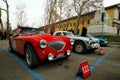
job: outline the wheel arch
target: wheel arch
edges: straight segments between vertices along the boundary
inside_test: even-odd
[[[27,45],[31,45],[33,48],[35,50],[31,42],[27,41],[24,46],[24,52],[25,54],[25,49]]]
[[[75,49],[76,45],[78,44],[82,44],[84,46],[83,49],[84,47],[83,52],[80,53],[82,53],[86,52],[87,48],[87,47],[84,41],[80,40],[75,40],[75,42],[73,46],[73,51],[77,52]]]
[[[86,48],[86,45],[84,41],[80,40],[75,40],[74,45],[78,42],[80,42],[84,44]]]
[[[31,42],[26,42],[24,46],[24,52],[26,51],[26,47],[28,44],[29,48],[32,48],[30,50],[32,51],[30,51],[32,55],[32,63],[30,65],[27,61],[28,66],[31,68],[33,68],[39,65],[40,61],[40,57],[39,59],[37,52],[36,54],[36,51]],[[30,59],[26,58],[26,61]],[[27,54],[28,55],[28,53],[26,53],[25,53],[25,55],[26,57],[26,54]]]

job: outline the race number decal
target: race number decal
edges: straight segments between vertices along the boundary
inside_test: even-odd
[[[88,61],[84,62],[80,64],[80,69],[81,67],[83,77],[86,78],[91,74],[88,63]]]

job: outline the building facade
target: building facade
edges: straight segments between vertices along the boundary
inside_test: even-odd
[[[117,31],[116,29],[116,34],[120,35],[120,4],[116,4],[108,7],[103,8],[104,13],[105,13],[104,17],[104,21],[102,21],[102,13],[101,13],[99,8],[95,11],[87,13],[88,14],[83,14],[80,19],[80,23],[78,29],[80,34],[81,32],[82,34],[82,28],[84,25],[87,29],[88,28],[95,26],[94,27],[96,26],[100,28],[100,26],[101,28],[103,24],[104,26],[106,29],[106,32],[108,30],[110,33],[111,31],[111,29],[116,27]],[[76,25],[77,16],[73,17],[59,22],[57,22],[52,25],[51,23],[51,26],[43,26],[45,30],[46,31],[48,27],[49,27],[53,28],[51,29],[51,33],[55,32],[53,31],[68,30],[73,30],[74,32]],[[109,27],[109,29],[107,28],[105,26]],[[95,28],[95,30],[93,32],[97,30]],[[103,30],[104,30],[105,30],[104,28]],[[101,31],[103,32],[105,32],[103,31]],[[115,32],[114,30],[113,32]]]

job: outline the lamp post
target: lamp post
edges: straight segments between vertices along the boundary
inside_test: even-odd
[[[103,35],[104,23],[105,12],[102,12],[102,18],[101,16],[102,26],[102,35]]]
[[[103,5],[101,3],[100,8],[101,16],[102,28],[102,36],[103,34],[104,30],[103,32],[104,26],[104,18],[106,15],[105,10]]]

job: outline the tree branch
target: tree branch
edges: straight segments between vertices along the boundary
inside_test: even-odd
[[[6,12],[8,11],[2,8],[0,8],[2,10]]]

